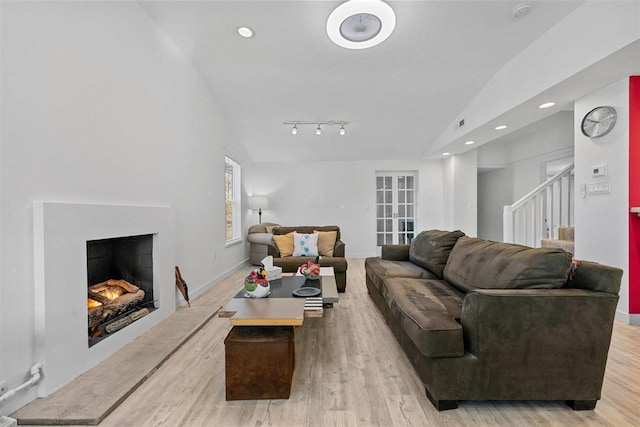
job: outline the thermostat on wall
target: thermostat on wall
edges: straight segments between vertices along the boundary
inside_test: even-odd
[[[607,174],[607,170],[606,165],[598,165],[592,167],[592,175],[595,176],[604,176]]]

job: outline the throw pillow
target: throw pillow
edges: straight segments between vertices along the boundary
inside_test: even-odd
[[[312,256],[314,257],[318,255],[318,234],[303,234],[294,232],[293,241],[294,239],[294,247],[293,256]]]
[[[273,235],[273,238],[278,248],[281,257],[288,257],[293,255],[294,249],[294,232],[283,235]]]
[[[319,255],[333,257],[334,248],[336,243],[337,237],[337,231],[322,231],[314,230],[314,233],[318,235],[318,251]]]

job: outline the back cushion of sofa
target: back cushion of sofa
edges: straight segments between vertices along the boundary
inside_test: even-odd
[[[336,239],[339,240],[341,239],[341,235],[339,226],[332,225],[330,226],[280,226],[273,229],[273,235],[283,235],[287,234],[291,232],[296,232],[304,234],[312,234],[316,231],[336,231]]]
[[[459,239],[450,254],[449,259],[444,269],[444,279],[461,290],[468,291],[475,289],[515,289],[538,288],[561,288],[567,280],[571,265],[571,255],[563,250],[555,248],[532,248],[515,244],[501,243],[464,236]]]
[[[459,230],[454,231],[428,230],[420,233],[412,240],[409,251],[409,260],[413,263],[426,269],[441,279],[443,278],[443,271],[447,262],[450,253],[457,241],[464,233]]]

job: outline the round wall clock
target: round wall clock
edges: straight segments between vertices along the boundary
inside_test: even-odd
[[[617,115],[615,108],[608,106],[601,106],[595,108],[586,114],[582,121],[581,126],[582,133],[586,136],[592,138],[600,137],[610,132],[616,123]]]

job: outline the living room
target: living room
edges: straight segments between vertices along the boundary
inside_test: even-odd
[[[199,62],[190,56],[198,44],[189,45],[189,32],[174,22],[189,22],[199,10],[176,2],[1,2],[2,100],[1,193],[0,378],[9,390],[21,384],[35,363],[43,363],[47,374],[47,361],[39,360],[42,317],[37,308],[47,304],[38,294],[39,269],[36,248],[38,202],[160,208],[160,226],[170,235],[163,275],[172,287],[173,267],[178,264],[189,282],[193,301],[245,267],[247,258],[246,229],[258,221],[257,212],[247,208],[251,195],[268,195],[270,206],[261,219],[286,225],[340,225],[349,257],[359,259],[376,254],[375,173],[381,171],[417,171],[419,195],[416,216],[417,229],[461,229],[470,236],[487,234],[485,195],[510,192],[499,184],[532,177],[513,163],[529,157],[538,165],[551,151],[561,157],[573,146],[576,182],[592,182],[591,166],[607,164],[612,194],[585,198],[575,204],[576,256],[629,270],[629,126],[629,76],[639,75],[640,2],[568,2],[564,14],[502,63],[488,76],[456,82],[472,91],[458,101],[460,106],[428,121],[438,127],[424,130],[422,113],[406,106],[384,126],[385,141],[373,137],[383,131],[345,107],[346,100],[368,90],[353,81],[355,94],[330,92],[331,70],[300,70],[314,76],[330,75],[317,86],[296,73],[292,51],[264,52],[261,45],[251,47],[252,59],[271,54],[287,62],[283,69],[256,69],[262,82],[290,80],[301,101],[284,109],[277,121],[264,124],[271,102],[250,90],[235,92],[237,100],[222,104],[224,82],[242,71],[222,58],[219,63]],[[242,242],[229,246],[225,236],[224,183],[225,155],[240,163],[242,170]],[[360,53],[333,46],[324,31],[328,14],[342,2],[287,2],[299,13],[290,15],[304,28],[313,16],[321,24],[315,39],[325,41],[340,62]],[[584,115],[597,105],[615,105],[619,113],[618,123],[607,139],[591,140],[577,130]],[[535,140],[526,135],[538,123],[551,124],[558,141],[551,149],[529,141],[530,156],[511,158],[490,147]],[[617,318],[625,324],[638,324],[638,287],[624,274]],[[284,121],[347,121],[345,136],[327,136],[339,128],[327,125],[315,143],[314,126],[301,126],[297,136]],[[421,147],[405,153],[391,131],[403,120],[417,127],[410,142]],[[35,386],[0,404],[0,414],[7,415],[39,396]],[[224,8],[234,20],[254,8],[263,12],[258,2],[200,2]],[[405,31],[413,2],[389,2],[405,20],[384,44],[364,51],[382,49]],[[536,108],[558,86],[568,98],[555,113],[542,113]],[[226,51],[246,50],[246,42],[261,42],[260,32],[250,39],[225,37]],[[315,110],[311,101],[325,92],[337,98],[332,110]],[[245,129],[267,128],[272,146],[245,134]],[[498,120],[509,119],[516,131],[502,135],[492,130]],[[405,78],[386,63],[375,77]],[[206,35],[214,38],[245,23],[232,22]],[[219,67],[220,81],[212,83],[202,69]],[[98,362],[91,356],[72,362],[86,369]],[[377,68],[376,57],[360,57],[364,67]],[[530,18],[544,10],[544,2],[533,2]],[[368,101],[382,106],[385,91]],[[518,2],[504,2],[507,18]],[[412,46],[399,46],[405,58],[411,55]],[[427,81],[432,70],[422,69],[419,76]],[[473,136],[478,148],[462,144]],[[523,194],[514,188],[511,203]],[[445,98],[453,83],[437,94]],[[171,315],[166,306],[156,317]],[[509,172],[488,183],[500,170]],[[572,140],[563,137],[570,126]],[[238,117],[238,106],[248,109]],[[464,129],[454,128],[464,118]]]

